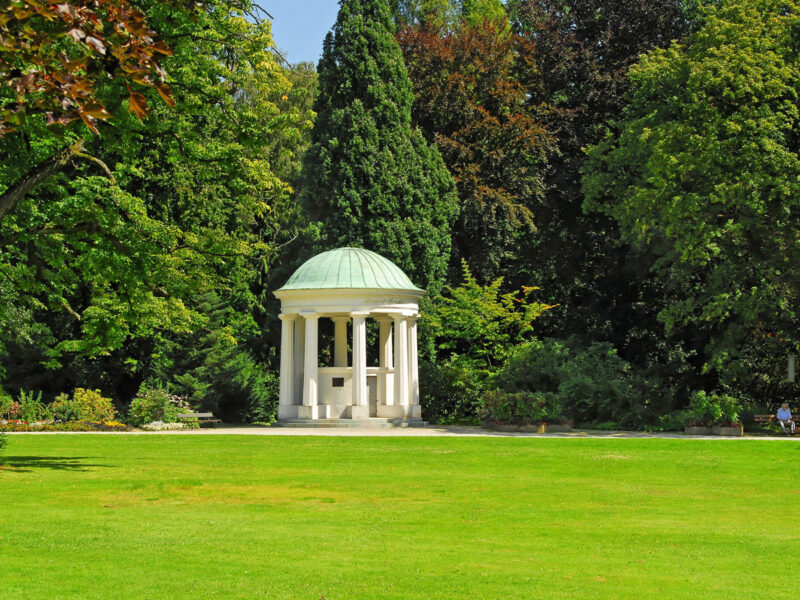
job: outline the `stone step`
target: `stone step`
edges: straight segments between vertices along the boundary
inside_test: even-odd
[[[428,423],[420,419],[401,419],[379,418],[370,418],[366,419],[286,419],[273,423],[272,427],[322,428],[386,428],[409,427],[425,427]]]

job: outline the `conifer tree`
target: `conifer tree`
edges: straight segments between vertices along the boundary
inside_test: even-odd
[[[394,26],[388,0],[342,0],[336,24],[326,37],[318,70],[320,87],[315,109],[318,114],[310,148],[305,160],[303,201],[310,217],[320,222],[323,247],[357,246],[373,250],[394,261],[418,284],[434,294],[440,290],[446,274],[451,245],[451,224],[458,212],[453,182],[437,150],[429,146],[419,131],[411,129],[412,89],[400,48],[394,38]]]

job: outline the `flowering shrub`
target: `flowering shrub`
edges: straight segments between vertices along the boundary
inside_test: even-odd
[[[9,396],[2,396],[0,399],[0,418],[5,419],[18,419],[22,417],[22,412],[20,404],[16,402]]]
[[[479,415],[483,422],[522,425],[537,424],[543,422],[557,422],[561,420],[561,407],[555,395],[541,392],[521,392],[511,393],[498,390],[490,390],[483,394],[479,411]]]
[[[77,421],[90,421],[107,422],[112,420],[117,415],[111,399],[103,397],[100,390],[89,390],[81,388],[76,388],[71,397],[66,394],[60,394],[50,407],[54,419],[62,422]]]
[[[75,421],[78,420],[79,416],[76,405],[72,401],[71,397],[67,393],[62,393],[57,396],[55,400],[51,405],[51,412],[52,410],[54,420],[65,422]]]
[[[73,393],[73,404],[77,406],[78,418],[81,420],[96,421],[110,421],[117,415],[111,399],[103,397],[100,390],[88,390],[81,388],[76,388]]]
[[[138,426],[153,422],[174,423],[177,419],[177,415],[190,409],[185,397],[171,395],[160,389],[143,386],[131,403],[128,414],[128,422],[133,425]]]

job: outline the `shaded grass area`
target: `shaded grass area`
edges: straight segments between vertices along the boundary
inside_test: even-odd
[[[800,553],[800,444],[769,441],[718,441],[650,439],[412,438],[361,438],[226,436],[11,436],[0,473],[0,598],[303,598],[328,600],[362,598],[796,598],[794,586],[778,577]]]

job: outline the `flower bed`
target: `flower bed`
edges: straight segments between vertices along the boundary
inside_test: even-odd
[[[0,420],[0,431],[13,432],[46,431],[62,432],[77,431],[126,431],[129,429],[127,425],[116,421],[81,421],[59,422],[29,422],[21,420]]]

